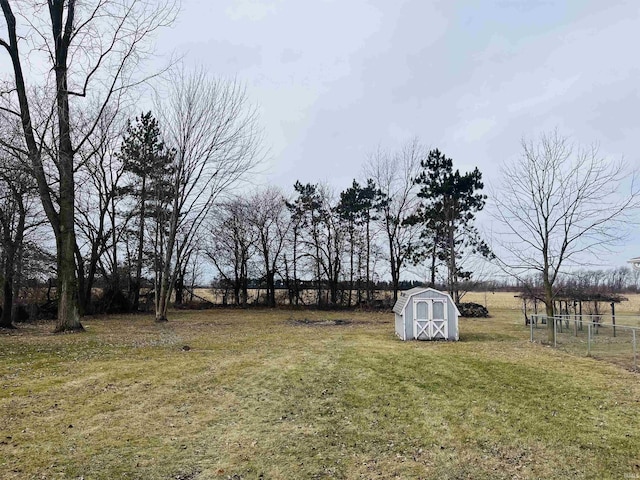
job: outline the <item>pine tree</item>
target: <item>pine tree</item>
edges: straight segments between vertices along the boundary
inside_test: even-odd
[[[418,213],[408,221],[423,224],[422,243],[413,253],[413,261],[420,261],[429,256],[431,263],[431,281],[435,283],[435,275],[437,260],[445,260],[447,267],[447,281],[449,292],[457,304],[460,300],[459,282],[471,278],[471,272],[464,271],[459,263],[463,252],[470,251],[488,257],[492,255],[487,245],[481,238],[473,223],[477,212],[482,211],[487,197],[480,192],[484,188],[481,172],[476,168],[471,172],[461,174],[459,170],[453,170],[453,160],[436,149],[430,151],[428,157],[421,162],[422,171],[415,180],[416,184],[421,186],[418,197],[423,200]]]
[[[368,179],[366,186],[362,186],[354,179],[352,185],[340,194],[340,201],[336,209],[341,219],[345,222],[350,245],[350,272],[348,304],[351,305],[355,271],[354,258],[356,252],[355,247],[359,244],[364,246],[364,252],[361,247],[358,256],[358,275],[361,276],[362,262],[365,267],[365,278],[367,293],[367,300],[371,300],[370,275],[371,229],[371,222],[377,219],[376,214],[380,209],[383,201],[383,195],[372,179]],[[358,286],[358,302],[360,299],[360,280]],[[364,262],[362,258],[364,253]]]
[[[354,260],[356,243],[356,237],[359,233],[357,227],[361,209],[360,202],[362,188],[356,180],[353,180],[352,186],[340,193],[340,200],[336,208],[336,210],[340,218],[345,224],[346,229],[349,239],[349,279],[348,306],[351,306],[352,300],[352,295],[354,287]]]
[[[134,199],[135,205],[129,214],[137,223],[137,229],[132,233],[137,245],[134,252],[133,276],[130,272],[129,298],[134,311],[138,311],[143,266],[145,258],[145,244],[144,240],[149,218],[156,225],[161,225],[166,216],[167,200],[171,194],[170,182],[168,180],[172,170],[173,153],[167,149],[161,137],[160,129],[157,121],[152,115],[150,111],[136,118],[134,122],[129,122],[123,143],[120,151],[120,155],[124,163],[124,168],[131,178],[130,183],[123,189],[123,193]]]
[[[294,189],[298,195],[296,199],[292,202],[287,202],[287,207],[291,214],[294,225],[294,239],[293,243],[294,251],[293,265],[294,269],[294,276],[293,281],[297,286],[298,282],[297,271],[299,258],[298,247],[301,233],[303,233],[306,228],[310,228],[311,239],[311,243],[313,251],[311,255],[314,259],[314,263],[317,291],[317,304],[321,303],[321,271],[320,248],[320,225],[326,213],[322,207],[322,200],[318,190],[318,186],[314,184],[303,184],[298,181],[294,184]],[[299,290],[295,293],[299,295]]]

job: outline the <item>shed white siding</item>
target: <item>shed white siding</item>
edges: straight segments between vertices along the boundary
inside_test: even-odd
[[[409,290],[401,292],[393,309],[395,317],[395,333],[402,340],[418,339],[423,340],[432,340],[436,339],[459,340],[458,320],[459,312],[454,302],[448,294],[431,288],[414,288]]]

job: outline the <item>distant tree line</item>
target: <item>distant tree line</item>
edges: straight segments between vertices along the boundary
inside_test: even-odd
[[[272,307],[276,305],[275,280],[287,290],[286,302],[293,305],[307,304],[352,306],[374,301],[374,291],[388,278],[393,302],[402,286],[401,275],[413,266],[427,264],[430,276],[419,284],[443,287],[459,302],[461,295],[461,285],[469,282],[473,273],[464,267],[470,256],[492,257],[491,252],[474,227],[475,214],[483,208],[486,198],[482,193],[481,172],[462,173],[453,167],[453,161],[437,149],[427,150],[414,139],[397,152],[376,151],[367,161],[364,180],[354,179],[351,186],[337,193],[328,185],[296,182],[290,195],[272,187],[260,188],[250,195],[240,196],[220,204],[204,238],[204,255],[215,267],[219,278],[217,285],[230,289],[230,304],[246,305],[251,279],[258,279],[265,291],[264,303]],[[310,290],[315,292],[312,299],[302,294]]]
[[[555,285],[556,291],[556,296],[561,296],[569,292],[580,292],[586,294],[607,293],[618,294],[640,292],[640,271],[627,267],[617,267],[609,269],[582,269],[571,272],[565,273],[559,277]],[[516,288],[521,291],[534,290],[543,291],[544,283],[542,275],[532,275],[515,281]]]
[[[231,195],[241,178],[258,163],[260,155],[252,112],[226,120],[227,131],[215,124],[228,108],[231,116],[239,113],[221,101],[244,101],[244,93],[237,84],[208,83],[201,73],[175,81],[173,95],[180,99],[161,110],[157,118],[150,111],[124,121],[121,112],[114,111],[95,127],[76,173],[75,262],[79,313],[136,311],[153,307],[158,321],[164,321],[171,298],[178,304],[194,298],[194,287],[202,281],[204,271],[216,271],[217,286],[228,292],[228,304],[247,305],[251,287],[265,290],[259,302],[271,307],[280,302],[295,305],[349,306],[379,303],[375,290],[388,289],[394,302],[399,290],[420,284],[446,288],[457,301],[470,284],[472,273],[464,268],[469,255],[492,255],[473,227],[474,214],[484,206],[480,171],[461,174],[439,150],[426,150],[415,140],[393,153],[378,151],[368,159],[365,181],[355,181],[345,190],[336,194],[328,185],[296,183],[289,195],[274,187],[262,187],[241,195]],[[43,221],[37,188],[22,157],[5,156],[5,165],[13,173],[0,178],[4,202],[0,207],[0,253],[5,270],[3,295],[6,326],[17,318],[13,298],[27,296],[37,284],[48,292],[44,313],[54,313],[60,292],[53,242],[47,241],[48,222]],[[419,282],[400,279],[412,266],[428,264],[429,278]],[[218,117],[202,121],[208,114]],[[189,111],[179,110],[188,103]],[[276,296],[277,289],[287,293]]]

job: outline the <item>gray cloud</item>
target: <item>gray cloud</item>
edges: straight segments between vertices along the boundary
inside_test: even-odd
[[[433,1],[341,0],[183,0],[183,13],[173,29],[162,32],[157,44],[161,54],[184,53],[188,64],[205,66],[213,75],[236,76],[247,85],[249,96],[259,105],[272,155],[265,180],[289,188],[295,180],[331,182],[340,190],[359,174],[366,156],[378,146],[393,148],[415,135],[427,145],[441,148],[464,171],[478,166],[489,184],[496,183],[500,164],[520,155],[520,139],[555,127],[581,144],[599,143],[602,155],[624,159],[631,167],[638,168],[640,60],[633,49],[640,43],[639,10],[636,1],[586,2],[579,0]],[[621,264],[627,256],[640,256],[640,230],[622,254],[607,259],[612,264]]]

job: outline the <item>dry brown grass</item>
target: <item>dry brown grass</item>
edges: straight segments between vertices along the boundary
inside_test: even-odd
[[[33,326],[0,336],[0,465],[2,478],[168,479],[429,478],[619,478],[640,473],[640,388],[636,375],[615,366],[528,343],[528,334],[515,309],[494,309],[492,320],[462,319],[460,343],[399,342],[393,335],[392,316],[388,313],[269,310],[218,310],[198,312],[173,312],[169,324],[155,325],[150,317],[127,316],[85,319],[86,334],[52,336],[48,326]]]

